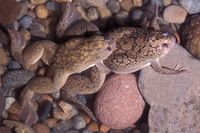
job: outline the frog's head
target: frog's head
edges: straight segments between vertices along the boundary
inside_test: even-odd
[[[108,38],[108,37],[101,35],[96,34],[96,35],[93,36],[92,39],[94,43],[93,42],[93,46],[92,55],[93,55],[99,59],[99,60],[103,60],[105,59],[115,50],[116,46],[116,42],[113,40]]]
[[[174,35],[168,32],[164,31],[155,31],[151,32],[151,33],[148,40],[149,47],[151,47],[153,52],[156,56],[162,57],[166,55],[171,49],[175,44],[176,43],[176,39]]]

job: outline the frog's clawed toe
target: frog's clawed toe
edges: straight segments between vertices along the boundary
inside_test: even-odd
[[[184,69],[183,65],[180,66],[180,62],[178,60],[177,63],[174,69],[173,70],[175,71],[176,74],[179,74],[184,72],[189,72],[186,69]],[[180,66],[180,67],[179,66]]]

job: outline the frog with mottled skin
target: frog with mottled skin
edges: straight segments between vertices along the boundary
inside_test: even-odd
[[[105,59],[114,51],[116,44],[113,40],[110,40],[102,35],[94,34],[93,36],[86,38],[80,38],[72,39],[58,46],[57,50],[51,49],[57,47],[53,42],[46,40],[36,42],[26,49],[24,53],[23,52],[23,57],[22,62],[27,65],[31,65],[37,62],[41,58],[50,65],[48,72],[48,77],[38,77],[31,80],[25,88],[21,94],[20,98],[22,106],[20,114],[23,115],[24,109],[32,105],[29,105],[34,93],[51,93],[59,91],[65,83],[70,75],[75,74],[73,73],[81,72],[91,67],[100,63]]]

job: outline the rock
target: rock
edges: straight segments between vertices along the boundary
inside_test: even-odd
[[[141,7],[143,2],[143,0],[132,0],[132,2],[135,8],[136,7]]]
[[[2,92],[5,97],[15,97],[15,90],[13,89],[2,87],[0,87],[0,91]]]
[[[33,20],[34,19],[30,16],[24,16],[23,18],[22,16],[22,20],[21,18],[19,22],[20,26],[22,26],[24,28],[29,28],[29,27],[31,24]]]
[[[18,118],[19,107],[19,103],[15,100],[8,109],[8,112],[11,114],[16,114]],[[8,97],[9,98],[8,96],[6,99],[6,101]],[[7,106],[7,105],[6,104],[6,106]]]
[[[43,18],[47,18],[48,14],[48,10],[45,5],[38,5],[35,9],[35,13],[37,17],[43,19]]]
[[[87,124],[87,130],[91,131],[92,132],[98,132],[99,130],[98,124],[96,122],[92,121],[88,126]]]
[[[200,4],[199,0],[189,0],[191,1],[185,0],[179,0],[180,5],[190,14],[192,14],[199,13],[200,11]]]
[[[3,115],[4,110],[5,111],[6,104],[6,100],[4,95],[3,92],[0,91],[0,117],[4,116]]]
[[[15,20],[16,21],[13,21],[12,25],[13,29],[18,31],[19,29],[19,22]]]
[[[45,27],[41,24],[36,21],[33,20],[33,21],[29,28],[31,30],[39,30],[44,32],[45,31]]]
[[[98,8],[97,9],[97,10],[99,14],[100,20],[103,21],[107,21],[110,17],[111,19],[112,14],[111,13],[109,9],[108,11],[108,9],[105,5],[104,7]]]
[[[81,133],[94,133],[88,130],[83,130],[83,132]]]
[[[143,132],[139,129],[135,129],[130,133],[141,133]]]
[[[30,0],[31,3],[37,5],[43,4],[46,3],[47,0]]]
[[[0,23],[9,24],[11,24],[16,18],[20,11],[20,7],[18,3],[17,4],[16,0],[3,0],[2,2],[1,0],[0,13]]]
[[[124,0],[124,1],[120,3],[122,9],[128,11],[129,12],[134,6],[131,0]]]
[[[82,119],[84,118],[79,115],[78,115],[76,116],[72,119],[73,128],[78,130],[82,129],[86,127],[86,123],[84,119]]]
[[[187,50],[194,56],[198,58],[200,58],[200,15],[196,15],[191,17],[187,20],[185,27],[184,25],[182,33],[183,41],[184,45]]]
[[[71,120],[64,120],[62,121],[61,121],[58,123],[53,127],[53,131],[56,133],[63,133],[69,130],[73,127],[72,122]]]
[[[35,132],[36,133],[50,133],[50,129],[46,126],[45,125],[40,123],[37,123],[33,125],[32,128]]]
[[[3,48],[0,48],[0,57],[1,57],[0,61],[0,65],[7,65],[8,63],[8,59],[6,53]]]
[[[45,99],[40,102],[39,103],[39,108],[37,112],[39,120],[38,118],[38,122],[43,122],[47,119],[48,115],[50,112],[52,106],[52,102],[48,100]]]
[[[59,104],[62,109],[64,112],[72,117],[78,114],[78,110],[73,106],[72,105],[67,103],[63,101],[60,101]]]
[[[100,131],[102,131],[104,133],[108,132],[110,129],[110,128],[104,125],[101,125],[100,127]]]
[[[113,13],[116,13],[120,11],[120,5],[119,1],[115,0],[109,0],[106,4],[108,8],[111,12],[111,13],[115,14]]]
[[[164,11],[163,16],[164,20],[166,20],[168,22],[172,23],[176,23],[180,24],[184,22],[187,15],[187,13],[181,6],[171,5],[172,6],[168,6]]]
[[[10,71],[3,75],[2,79],[2,83],[4,87],[9,88],[14,88],[21,87],[27,83],[28,83],[30,79],[31,79],[35,76],[34,72],[29,71],[25,70],[13,70],[15,71]]]
[[[163,4],[162,0],[151,0],[151,6],[152,4],[154,8],[156,3],[158,6],[158,7],[162,7],[163,5]]]
[[[127,26],[129,23],[129,13],[127,11],[123,10],[119,12],[115,15],[115,17],[116,23],[120,26]]]
[[[14,60],[11,60],[8,65],[8,68],[11,69],[20,69],[21,67],[21,65],[19,64],[20,63]]]
[[[64,133],[81,133],[77,130],[70,130],[66,132]]]
[[[96,8],[94,7],[90,7],[87,12],[87,18],[91,21],[97,20],[98,18],[98,13]]]
[[[1,64],[0,67],[0,76],[4,74],[4,68]]]
[[[167,6],[171,4],[172,2],[172,0],[163,0],[164,7],[165,6]]]
[[[31,36],[33,37],[40,38],[46,38],[46,33],[43,31],[36,29],[32,30],[29,31]]]
[[[54,118],[50,118],[46,119],[43,123],[45,125],[49,127],[49,128],[53,128],[56,124],[58,120]]]
[[[81,103],[86,104],[87,102],[87,100],[85,96],[81,94],[77,94],[79,95],[76,95],[77,101],[78,99]]]
[[[59,10],[59,3],[54,1],[48,1],[46,4],[47,9],[49,9],[53,11],[58,12]]]
[[[28,9],[28,2],[20,2],[19,4],[21,8],[21,9],[17,17],[16,18],[18,21],[20,19],[27,13]]]
[[[200,125],[200,118],[199,114],[200,112],[199,107],[200,96],[199,98],[200,91],[199,86],[200,88],[199,76],[200,78],[200,71],[196,71],[200,69],[200,62],[193,57],[183,48],[179,45],[175,45],[167,55],[160,59],[161,65],[167,67],[172,68],[176,65],[178,61],[188,72],[180,74],[174,75],[167,75],[159,74],[153,70],[150,66],[145,68],[141,70],[139,78],[139,88],[144,98],[150,105],[150,110],[148,118],[149,125],[150,129],[149,133],[153,133],[157,132],[159,133],[163,132],[176,133],[196,133],[200,132],[200,127],[196,125]]]
[[[101,8],[102,6],[103,8],[106,4],[105,0],[98,0],[98,2],[95,0],[81,0],[89,4],[90,5]]]
[[[134,123],[139,119],[142,114],[144,107],[145,103],[139,91],[138,91],[136,79],[135,75],[131,74],[128,74],[120,75],[115,74],[108,79],[107,79],[100,90],[97,94],[94,105],[94,111],[98,120],[102,122],[102,124],[114,129],[122,129],[127,127]]]
[[[10,128],[6,126],[0,126],[0,133],[12,133]]]
[[[133,11],[130,16],[131,18],[131,23],[133,26],[137,26],[141,25],[142,21],[143,23],[145,19],[145,12],[143,10],[137,9]]]

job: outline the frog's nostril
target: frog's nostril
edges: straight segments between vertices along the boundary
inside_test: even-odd
[[[111,51],[111,47],[107,47],[106,50]]]
[[[103,39],[107,42],[109,42],[111,40],[107,37],[106,37]]]
[[[168,36],[168,32],[164,31],[163,33],[162,31],[162,36],[166,36],[164,37]]]

